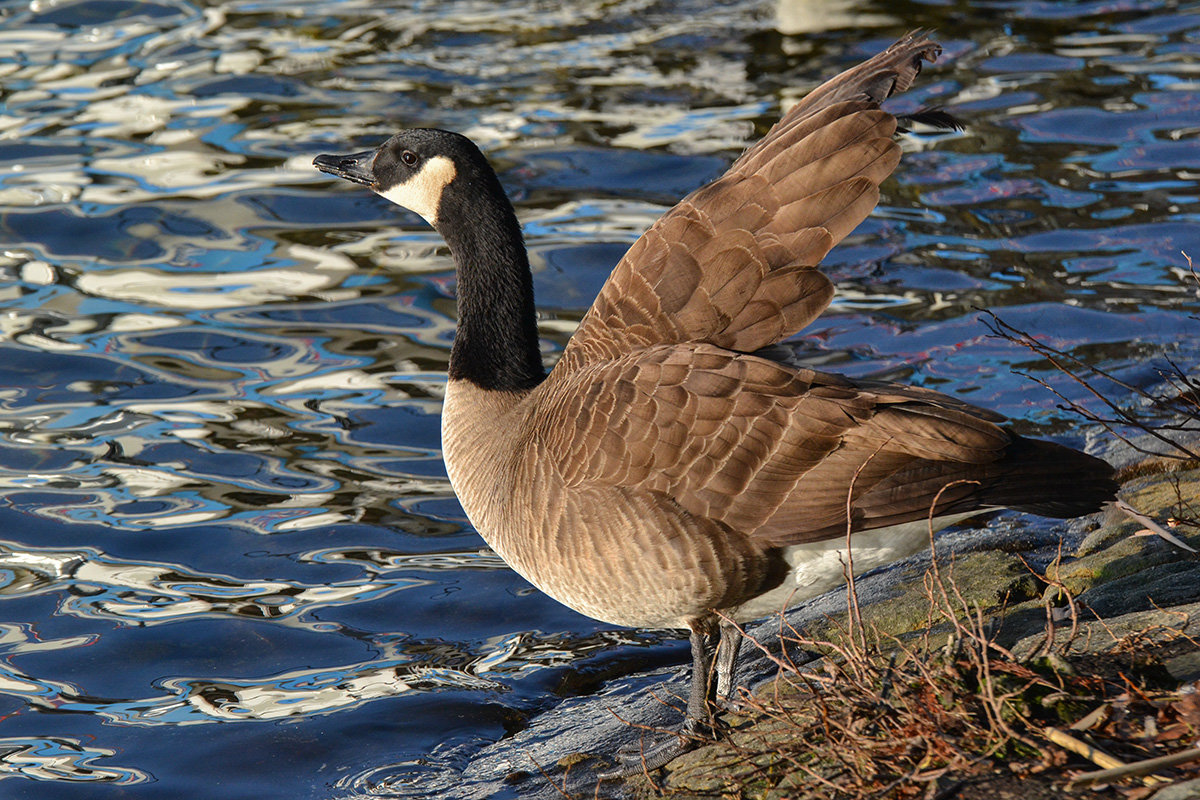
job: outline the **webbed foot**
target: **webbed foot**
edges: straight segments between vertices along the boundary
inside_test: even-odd
[[[689,719],[679,732],[665,731],[648,731],[637,745],[622,748],[615,753],[616,764],[611,768],[598,772],[597,776],[602,780],[617,780],[654,771],[701,744],[704,738],[698,729],[703,726],[695,724]]]

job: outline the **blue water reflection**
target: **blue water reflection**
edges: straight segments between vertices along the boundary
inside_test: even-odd
[[[36,4],[0,1],[0,797],[320,797],[365,792],[439,796],[458,788],[471,754],[572,693],[595,691],[605,676],[683,659],[686,647],[665,633],[608,630],[549,601],[508,570],[467,526],[440,461],[439,417],[453,327],[453,277],[444,243],[415,216],[310,169],[313,154],[371,147],[403,125],[447,126],[470,134],[490,153],[526,227],[547,361],[554,360],[620,254],[678,197],[714,177],[803,90],[916,26],[943,31],[947,54],[896,107],[945,106],[968,124],[962,133],[905,137],[905,158],[876,212],[825,262],[840,291],[832,309],[793,344],[799,359],[818,368],[926,385],[1013,415],[1017,429],[1080,444],[1089,432],[1027,373],[1077,401],[1088,395],[1045,363],[989,335],[976,309],[983,308],[1137,387],[1159,386],[1161,358],[1195,368],[1200,288],[1181,252],[1197,255],[1200,17],[1158,0],[1064,4],[1007,0],[950,8],[941,3],[909,3],[901,20],[883,3],[685,2],[649,8],[636,1],[571,3],[148,2],[97,0]]]

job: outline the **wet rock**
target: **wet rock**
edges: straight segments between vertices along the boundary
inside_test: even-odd
[[[1200,800],[1200,778],[1177,783],[1165,787],[1154,794],[1152,800]]]
[[[1070,653],[1094,653],[1108,649],[1124,638],[1136,634],[1146,632],[1148,641],[1165,638],[1179,632],[1194,636],[1200,634],[1200,601],[1168,608],[1134,612],[1114,617],[1081,621],[1073,633],[1070,624],[1063,624],[1056,629],[1055,645],[1062,648],[1071,640]],[[1026,658],[1045,644],[1043,633],[1021,639],[1010,650],[1019,659]]]
[[[1173,678],[1182,684],[1200,681],[1200,650],[1167,659],[1164,665]]]

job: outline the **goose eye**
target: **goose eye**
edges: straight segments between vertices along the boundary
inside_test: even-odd
[[[401,153],[400,158],[405,165],[412,166],[418,162],[419,158],[413,151],[406,150]]]

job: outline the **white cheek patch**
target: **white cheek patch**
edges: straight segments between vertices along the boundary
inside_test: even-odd
[[[387,200],[415,212],[421,216],[430,224],[436,226],[438,209],[443,190],[456,176],[456,168],[453,161],[448,157],[439,155],[425,161],[420,170],[405,182],[378,193]]]

